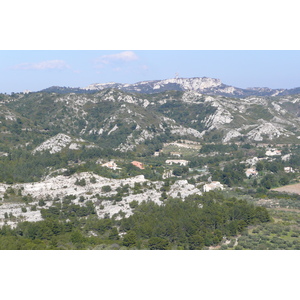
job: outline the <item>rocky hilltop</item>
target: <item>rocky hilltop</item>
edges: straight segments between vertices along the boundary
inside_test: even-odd
[[[300,92],[300,88],[290,89],[278,89],[262,88],[256,87],[243,89],[225,84],[219,79],[204,77],[196,77],[192,78],[174,78],[162,80],[152,80],[139,82],[132,84],[124,84],[111,82],[109,83],[98,83],[92,84],[82,89],[89,92],[111,88],[118,89],[129,92],[153,94],[154,93],[163,92],[168,90],[185,91],[195,91],[212,95],[220,95],[234,97],[261,96],[269,96],[288,95],[297,94]]]
[[[153,80],[143,81],[131,84],[125,83],[117,83],[113,82],[105,83],[94,83],[82,88],[52,86],[41,91],[44,92],[53,92],[62,94],[73,93],[81,94],[94,93],[101,90],[110,89],[116,89],[131,93],[153,94],[172,90],[175,91],[194,91],[211,95],[219,95],[233,97],[265,96],[283,96],[299,94],[300,92],[300,88],[299,87],[292,89],[273,89],[266,87],[259,87],[241,88],[222,83],[220,79],[205,77],[183,78],[178,78],[174,78],[159,80]]]

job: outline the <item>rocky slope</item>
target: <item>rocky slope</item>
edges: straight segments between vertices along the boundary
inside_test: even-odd
[[[242,98],[206,95],[197,91],[169,91],[153,94],[131,94],[117,89],[105,89],[93,94],[81,94],[31,93],[14,97],[8,97],[5,102],[1,102],[0,130],[4,133],[16,136],[20,141],[20,132],[23,132],[24,144],[31,145],[35,151],[42,149],[52,149],[51,144],[60,144],[56,139],[69,140],[61,143],[68,143],[68,147],[78,148],[80,144],[92,144],[98,146],[122,151],[135,150],[139,145],[143,145],[148,141],[160,139],[164,142],[175,140],[180,137],[207,142],[273,142],[290,143],[297,142],[300,135],[299,119],[300,111],[299,95],[288,96],[262,97],[253,96]],[[189,88],[203,88],[216,87],[221,88],[222,84],[217,80],[200,80],[198,81],[185,81],[181,84]],[[33,139],[32,135],[39,136],[39,140]]]

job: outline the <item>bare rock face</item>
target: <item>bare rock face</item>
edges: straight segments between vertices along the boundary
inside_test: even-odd
[[[194,194],[202,195],[202,192],[192,184],[189,184],[187,180],[177,180],[171,187],[169,193],[168,191],[168,195],[174,198],[179,197],[180,197],[183,199],[184,199],[188,196]]]
[[[263,141],[264,137],[266,137],[270,140],[277,138],[283,135],[288,136],[293,133],[286,131],[283,127],[278,125],[277,126],[273,126],[275,125],[271,123],[265,123],[258,126],[258,127],[252,130],[248,133],[248,138],[255,141]]]
[[[232,130],[231,130],[228,132],[227,133],[224,137],[222,141],[225,143],[226,143],[233,139],[234,138],[241,136],[241,133],[238,131],[234,129]]]
[[[80,148],[79,142],[86,142],[82,139],[75,139],[65,134],[60,133],[52,137],[44,142],[33,150],[33,155],[37,152],[45,151],[49,151],[50,153],[51,154],[59,152],[63,149],[67,147],[72,150],[76,150]]]
[[[55,136],[47,140],[33,150],[33,153],[48,150],[51,154],[59,152],[69,144],[72,142],[72,138],[70,136],[60,133]]]
[[[222,108],[218,108],[218,109],[213,115],[209,115],[204,121],[205,125],[210,128],[208,129],[218,128],[222,125],[224,124],[228,124],[232,122],[233,118],[229,111],[226,110]]]

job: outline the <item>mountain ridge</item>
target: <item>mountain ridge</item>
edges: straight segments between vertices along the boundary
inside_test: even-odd
[[[172,78],[160,80],[145,80],[130,84],[128,83],[118,83],[114,82],[102,83],[94,83],[82,88],[62,87],[55,86],[40,90],[43,92],[70,93],[91,93],[110,88],[116,89],[131,93],[149,94],[158,93],[170,90],[181,91],[193,91],[200,92],[204,94],[225,96],[232,97],[266,96],[277,96],[292,95],[300,93],[300,87],[289,89],[284,89],[280,88],[276,89],[272,89],[267,87],[255,87],[241,88],[225,84],[219,79],[207,77],[201,77],[181,78],[175,77],[177,78]]]
[[[217,95],[209,95],[194,91],[168,91],[150,94],[132,93],[112,88],[84,94],[70,93],[66,94],[42,92],[7,96],[2,103],[4,114],[1,118],[0,130],[3,136],[2,144],[4,149],[8,139],[15,145],[20,145],[21,141],[33,150],[50,138],[49,144],[53,145],[51,138],[61,134],[84,140],[89,143],[123,152],[134,151],[150,153],[158,149],[160,144],[183,138],[206,142],[219,142],[226,143],[239,142],[262,143],[266,142],[297,143],[300,137],[300,123],[299,119],[300,111],[300,95],[295,95],[271,97],[255,96],[240,98]],[[46,142],[40,149],[49,149]],[[60,135],[69,142],[70,138]],[[212,83],[220,86],[220,81]]]

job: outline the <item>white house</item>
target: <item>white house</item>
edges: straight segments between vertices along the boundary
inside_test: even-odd
[[[247,177],[253,176],[257,176],[258,174],[258,173],[254,168],[250,168],[245,171]]]
[[[184,160],[166,160],[166,164],[171,165],[175,164],[179,164],[181,166],[187,166],[189,162],[190,161]]]

